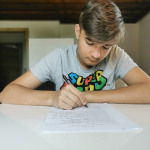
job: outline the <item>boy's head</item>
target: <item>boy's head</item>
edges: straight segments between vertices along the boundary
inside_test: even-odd
[[[86,33],[86,35],[94,41],[103,43],[104,42],[113,41],[114,44],[118,43],[120,40],[120,39],[124,37],[124,23],[123,18],[119,9],[114,3],[109,0],[89,0],[84,6],[80,15],[79,20],[80,31],[83,29]]]

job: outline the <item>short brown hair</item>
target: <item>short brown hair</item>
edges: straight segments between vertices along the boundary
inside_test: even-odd
[[[88,36],[92,39],[96,40],[98,42],[107,42],[112,40],[116,43],[120,41],[124,36],[125,29],[124,25],[124,21],[120,11],[119,9],[112,1],[108,0],[89,0],[83,7],[82,11],[79,18],[79,23],[81,30],[84,29],[87,35]]]

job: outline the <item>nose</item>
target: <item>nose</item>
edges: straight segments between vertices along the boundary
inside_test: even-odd
[[[100,57],[100,51],[98,50],[94,50],[91,54],[93,58],[95,58],[96,59]]]

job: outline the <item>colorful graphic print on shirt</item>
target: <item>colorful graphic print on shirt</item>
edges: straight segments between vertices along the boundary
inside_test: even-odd
[[[82,92],[83,91],[91,91],[102,90],[105,85],[106,85],[107,81],[107,79],[102,75],[103,71],[101,70],[99,70],[94,73],[85,78],[82,78],[84,77],[78,75],[75,73],[71,73],[67,76],[69,76],[69,79],[73,86],[74,86],[79,90]],[[61,87],[60,89],[61,89],[67,85],[67,84],[65,81],[64,83]]]

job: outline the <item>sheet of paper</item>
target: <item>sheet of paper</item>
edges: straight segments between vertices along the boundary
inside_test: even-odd
[[[42,132],[58,132],[56,133],[65,132],[91,132],[98,131],[125,130],[141,130],[141,128],[122,114],[109,104],[99,104],[96,103],[92,104],[88,104],[88,108],[83,107],[79,107],[72,110],[63,110],[52,107],[50,112],[42,129]]]

